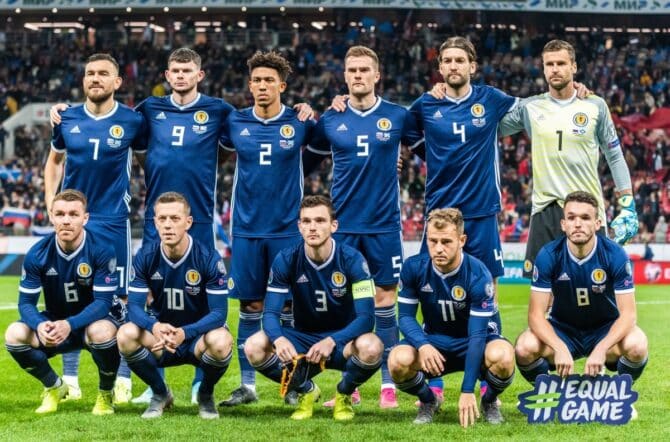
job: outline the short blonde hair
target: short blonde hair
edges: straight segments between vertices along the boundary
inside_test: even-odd
[[[464,221],[462,213],[458,208],[445,208],[443,209],[436,209],[431,211],[428,216],[426,223],[427,227],[432,225],[435,229],[442,230],[449,224],[454,225],[458,234],[461,235],[464,233]]]
[[[347,58],[352,57],[359,57],[366,56],[371,58],[375,63],[377,70],[379,70],[379,59],[375,51],[365,46],[357,46],[352,46],[347,52],[345,56],[345,65]]]

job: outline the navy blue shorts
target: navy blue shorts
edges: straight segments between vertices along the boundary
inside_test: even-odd
[[[571,326],[549,318],[549,321],[558,337],[565,343],[574,359],[577,359],[589,356],[597,344],[608,334],[613,322],[608,323],[596,329],[590,330],[579,330]]]
[[[465,367],[465,362],[469,341],[469,337],[460,338],[456,338],[444,335],[427,335],[429,341],[442,355],[445,359],[444,369],[442,373],[434,377],[439,377],[451,373],[464,371]],[[502,339],[507,340],[500,335],[488,333],[486,339],[486,344],[495,340]],[[483,378],[486,368],[483,360],[480,372],[480,378]],[[412,346],[407,340],[403,339],[399,344]],[[428,376],[433,378],[432,374]]]
[[[464,225],[464,230],[467,237],[463,250],[470,255],[482,261],[491,274],[494,279],[504,275],[504,267],[497,215],[470,219],[466,219]],[[421,253],[428,253],[425,230],[421,247]]]
[[[298,354],[306,354],[313,345],[327,337],[332,335],[334,332],[309,332],[299,331],[293,328],[287,327],[282,327],[282,335],[288,339],[294,346]],[[344,347],[337,345],[326,362],[326,368],[342,371],[346,370],[346,364],[347,360],[343,354]]]
[[[199,365],[200,361],[195,357],[195,348],[198,341],[202,335],[199,335],[191,339],[186,340],[179,346],[177,348],[175,354],[163,349],[162,356],[158,359],[157,363],[159,367],[165,367],[182,365],[186,364],[195,365]]]
[[[266,292],[271,266],[276,256],[281,250],[295,246],[302,241],[302,236],[296,236],[269,238],[256,238],[234,237],[232,243],[232,260],[230,276],[228,282],[229,296],[240,300],[251,301],[264,300]]]
[[[369,266],[374,281],[376,286],[385,286],[398,284],[401,269],[403,260],[402,239],[402,232],[397,232],[374,234],[359,234],[341,233],[335,232],[332,237],[339,243],[348,245],[358,250],[365,258]]]

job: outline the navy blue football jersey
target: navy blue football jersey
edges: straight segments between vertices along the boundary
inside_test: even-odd
[[[400,153],[400,144],[413,145],[424,137],[417,128],[416,119],[406,108],[378,98],[375,105],[366,111],[357,110],[349,104],[345,112],[327,111],[318,122],[313,140],[309,145],[320,153],[332,151],[333,165],[333,174],[331,195],[338,219],[340,233],[379,233],[396,232],[400,230],[400,209],[397,164]]]
[[[118,275],[116,271],[116,259],[111,245],[97,241],[94,235],[86,232],[83,241],[77,249],[69,254],[64,252],[57,243],[55,234],[48,235],[35,244],[27,253],[23,265],[19,291],[21,296],[34,300],[35,307],[42,291],[44,295],[45,310],[53,320],[68,319],[73,330],[89,325],[91,321],[80,315],[94,300],[101,299],[109,306],[99,319],[109,313],[118,283]],[[31,321],[25,321],[32,327]]]
[[[460,267],[445,275],[435,268],[428,254],[420,254],[408,258],[403,265],[401,273],[401,289],[398,300],[401,315],[403,311],[403,305],[416,307],[418,303],[423,316],[424,326],[423,331],[427,334],[444,335],[457,338],[468,337],[468,323],[471,316],[491,318],[496,310],[494,303],[494,284],[490,273],[481,261],[463,252]]]
[[[134,302],[137,295],[144,301],[149,293],[153,296],[152,308],[156,313],[156,318],[159,322],[168,323],[176,327],[188,326],[195,323],[210,312],[208,296],[226,297],[228,293],[225,276],[226,270],[223,260],[214,247],[207,247],[189,237],[190,243],[185,255],[178,262],[173,262],[165,255],[159,241],[143,245],[134,258],[129,290],[130,302]],[[222,321],[219,327],[224,325]]]
[[[87,196],[89,213],[99,219],[127,219],[130,212],[129,204],[131,199],[130,186],[131,148],[141,147],[145,129],[143,116],[124,105],[115,102],[112,111],[102,116],[96,116],[90,113],[84,104],[70,107],[61,113],[62,123],[53,127],[52,149],[58,153],[67,153],[62,189],[75,189]]]
[[[265,120],[257,116],[252,107],[233,112],[227,120],[225,134],[221,141],[226,149],[235,151],[237,155],[232,202],[232,235],[237,236],[255,238],[264,238],[288,236],[298,234],[297,221],[303,193],[302,146],[307,145],[315,124],[314,120],[299,121],[295,111],[283,105],[278,116]]]
[[[498,89],[489,86],[471,85],[471,92],[457,100],[450,98],[439,100],[426,93],[417,99],[410,108],[425,136],[427,176],[426,183],[426,209],[427,213],[434,209],[452,207],[460,209],[466,219],[491,215],[500,211],[500,185],[497,146],[497,135],[498,125],[503,116],[515,105],[518,99],[507,95]]]
[[[582,259],[577,258],[568,250],[567,237],[564,236],[545,245],[538,254],[534,267],[531,286],[532,290],[551,293],[554,297],[550,315],[555,320],[581,330],[596,329],[620,317],[616,302],[616,296],[634,294],[632,265],[625,251],[620,245],[601,235],[596,235],[596,246],[589,255]]]
[[[292,294],[294,319],[294,326],[298,331],[315,332],[337,331],[344,328],[356,318],[355,301],[374,297],[374,289],[370,284],[366,285],[369,290],[354,291],[354,284],[365,281],[371,281],[368,265],[360,252],[346,245],[338,244],[333,240],[334,247],[330,257],[322,264],[313,263],[306,255],[304,243],[281,251],[275,259],[271,271],[267,291],[267,297],[274,296],[286,297]]]
[[[221,99],[199,94],[193,102],[183,106],[176,104],[171,96],[157,97],[149,97],[137,106],[137,110],[144,115],[149,127],[149,135],[146,147],[146,157],[144,169],[147,192],[146,197],[145,223],[153,224],[154,211],[153,206],[158,196],[167,191],[175,191],[184,195],[191,205],[191,214],[195,222],[213,224],[215,203],[215,190],[217,175],[219,143],[224,121],[233,109],[231,105]]]

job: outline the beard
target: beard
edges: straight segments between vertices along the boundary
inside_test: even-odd
[[[571,80],[563,80],[562,78],[561,82],[557,83],[552,83],[554,82],[549,81],[549,85],[555,90],[560,91],[562,90],[570,84]]]
[[[447,75],[444,79],[447,84],[452,88],[457,90],[465,86],[468,82],[468,78],[459,75],[455,76]]]
[[[87,91],[86,96],[87,100],[91,101],[92,103],[99,104],[104,102],[109,99],[113,95],[114,91],[104,91],[96,95],[91,94],[90,91]]]

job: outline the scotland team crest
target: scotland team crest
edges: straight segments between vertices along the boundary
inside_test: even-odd
[[[201,276],[199,272],[197,270],[191,269],[186,272],[185,279],[188,285],[195,285],[199,284],[201,280]]]
[[[81,262],[77,267],[76,271],[78,276],[82,278],[87,278],[91,276],[92,274],[92,270],[91,266],[87,263],[85,262]]]
[[[293,126],[291,125],[286,124],[281,126],[280,131],[280,135],[285,138],[289,139],[294,137],[295,135],[295,130]]]
[[[110,127],[109,132],[110,136],[117,140],[123,138],[124,134],[124,130],[122,126],[118,125],[114,125]]]
[[[383,131],[387,131],[391,130],[392,126],[392,122],[387,118],[380,118],[377,122],[377,127],[378,129]]]
[[[603,269],[597,268],[592,271],[591,276],[591,280],[596,284],[602,284],[606,281],[607,277],[606,273]]]
[[[346,283],[346,277],[342,272],[336,271],[332,273],[331,277],[331,281],[333,285],[339,288],[343,287]]]
[[[195,122],[201,125],[207,123],[209,120],[209,116],[207,112],[201,110],[196,112],[195,112],[193,117]]]
[[[470,111],[472,116],[474,117],[472,120],[472,124],[477,127],[483,127],[486,123],[485,112],[485,108],[483,104],[479,103],[474,103],[471,107]]]
[[[462,301],[465,299],[466,295],[466,291],[460,286],[454,286],[451,291],[451,296],[454,300],[458,301]]]
[[[581,112],[577,112],[573,117],[573,122],[576,126],[580,127],[584,127],[588,124],[589,120],[588,116],[585,113]]]

